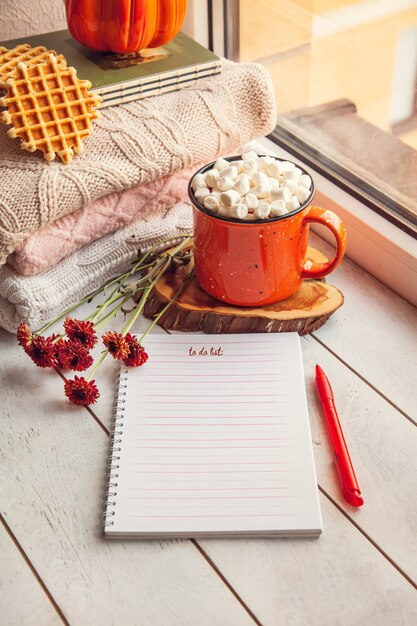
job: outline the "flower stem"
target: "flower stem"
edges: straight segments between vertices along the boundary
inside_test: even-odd
[[[189,241],[192,235],[188,233],[182,235],[178,235],[164,239],[144,253],[131,269],[127,272],[113,279],[84,298],[80,301],[70,306],[61,313],[55,318],[46,324],[39,330],[36,333],[36,335],[41,335],[49,328],[81,305],[92,300],[95,297],[116,283],[121,283],[129,277],[132,276],[143,267],[144,262],[163,244],[173,240],[186,239]],[[102,306],[100,304],[100,312]]]
[[[132,294],[130,293],[126,295],[125,295],[120,303],[115,307],[103,318],[96,324],[95,325],[95,329],[96,331],[102,327],[106,322],[117,314],[117,313],[130,298],[131,298]]]
[[[149,285],[144,289],[140,299],[134,312],[120,332],[125,336],[129,331],[143,310],[145,303],[150,292],[170,266],[173,258],[189,243],[191,236],[182,241],[172,252],[163,252],[161,262],[158,263],[155,269],[150,272],[152,276],[152,280],[150,279],[150,275],[148,274]],[[156,268],[160,267],[163,262],[162,269],[157,272]]]
[[[101,365],[108,354],[108,350],[105,350],[93,368],[88,376],[87,381],[90,381]]]
[[[144,334],[140,338],[139,342],[141,345],[144,339],[150,332],[157,323],[165,313],[177,299],[181,294],[184,290],[192,278],[194,274],[194,269],[188,276],[176,293],[156,316]]]

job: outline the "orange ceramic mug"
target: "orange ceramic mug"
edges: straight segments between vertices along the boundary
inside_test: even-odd
[[[338,266],[344,255],[347,239],[344,224],[334,212],[310,204],[314,194],[314,183],[312,182],[310,198],[297,209],[280,217],[249,221],[221,216],[208,210],[195,199],[190,180],[188,191],[193,207],[194,233],[194,253],[196,277],[202,289],[218,300],[240,306],[258,306],[270,304],[288,298],[300,287],[303,278],[320,278],[326,276]],[[333,259],[324,263],[316,263],[306,260],[309,226],[312,221],[330,228],[336,240],[337,250]],[[213,161],[195,173],[203,173],[213,167]],[[235,156],[226,160],[233,161],[241,157]],[[302,168],[304,174],[311,175]]]

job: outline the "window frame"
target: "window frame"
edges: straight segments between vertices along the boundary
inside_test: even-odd
[[[281,137],[277,140],[277,135],[272,134],[268,137],[259,140],[265,148],[294,161],[310,170],[315,180],[318,196],[328,208],[333,209],[340,215],[347,227],[349,240],[347,254],[356,263],[413,305],[417,307],[417,247],[415,239],[399,226],[381,215],[368,205],[372,203],[371,199],[364,200],[363,191],[357,192],[317,162],[294,150],[294,146],[284,144]],[[189,0],[189,11],[201,18],[196,20],[201,28],[201,22],[207,23],[207,32],[203,40],[197,29],[186,27],[185,32],[204,45],[209,46],[219,56],[230,56],[236,49],[236,26],[232,18],[237,16],[238,0]],[[313,229],[330,243],[334,243],[328,230],[312,225]],[[229,32],[233,36],[228,39]]]

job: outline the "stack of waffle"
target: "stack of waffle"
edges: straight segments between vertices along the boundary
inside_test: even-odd
[[[191,209],[187,201],[187,183],[194,170],[221,155],[237,153],[243,144],[271,131],[275,121],[275,107],[271,79],[260,65],[224,63],[222,75],[188,89],[106,109],[98,113],[99,101],[90,91],[91,83],[78,77],[75,69],[67,66],[65,59],[49,50],[24,45],[12,50],[0,49],[0,321],[0,325],[13,332],[23,319],[36,328],[129,267],[139,250],[192,228]]]

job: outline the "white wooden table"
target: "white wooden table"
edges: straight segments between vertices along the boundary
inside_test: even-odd
[[[102,396],[91,411],[70,406],[63,397],[63,382],[54,371],[38,371],[17,346],[14,336],[0,332],[1,424],[1,510],[4,525],[0,525],[0,625],[5,626],[64,624],[96,626],[165,625],[213,626],[250,624],[328,626],[417,625],[417,430],[416,392],[417,382],[417,311],[347,259],[330,279],[345,292],[346,304],[319,331],[302,340],[313,439],[325,533],[318,539],[285,539],[146,541],[107,541],[102,538],[100,521],[103,504],[109,428],[112,411],[114,362],[107,364],[99,377]],[[363,509],[355,510],[342,500],[335,474],[327,434],[312,382],[315,362],[321,364],[331,380],[365,502]],[[134,331],[146,328],[148,322],[140,319]]]

